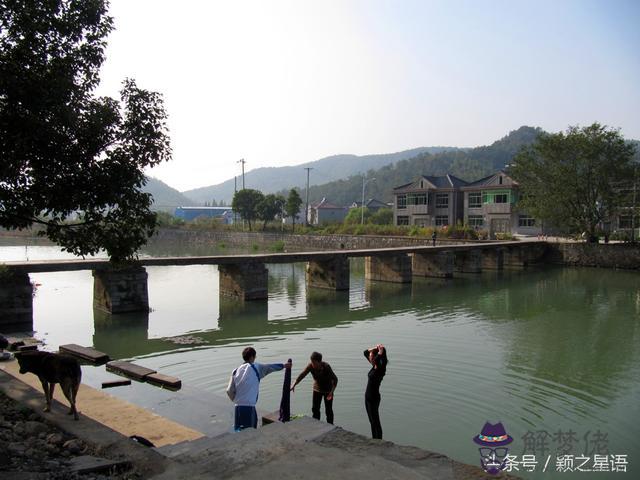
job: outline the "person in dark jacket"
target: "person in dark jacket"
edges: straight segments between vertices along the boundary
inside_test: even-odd
[[[334,416],[332,408],[333,396],[336,387],[339,380],[328,363],[322,361],[322,354],[318,352],[313,352],[310,358],[310,362],[299,375],[291,388],[292,393],[297,385],[310,373],[314,379],[312,403],[312,410],[313,418],[320,420],[320,404],[324,398],[325,412],[327,423],[333,424]]]
[[[365,405],[370,424],[371,424],[372,438],[377,439],[382,439],[382,429],[379,414],[379,408],[381,400],[380,390],[380,385],[386,373],[386,369],[388,362],[386,349],[383,345],[379,344],[377,346],[364,350],[364,355],[372,366],[368,373],[368,381],[365,394]]]

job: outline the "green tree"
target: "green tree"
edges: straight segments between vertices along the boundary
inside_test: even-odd
[[[302,205],[302,200],[298,193],[295,189],[291,189],[287,198],[285,206],[285,210],[286,216],[292,218],[293,231],[295,231],[295,224],[296,216],[299,214],[301,205]]]
[[[372,214],[369,221],[373,224],[382,225],[393,225],[393,210],[389,208],[382,208]]]
[[[586,127],[569,127],[566,133],[541,134],[533,145],[522,150],[515,158],[511,173],[520,185],[522,208],[534,216],[558,227],[565,227],[571,233],[585,232],[589,241],[595,241],[600,223],[610,219],[622,205],[623,198],[619,185],[632,175],[632,163],[635,147],[624,140],[619,131],[595,123]]]
[[[273,221],[277,214],[282,214],[282,213],[286,200],[282,196],[273,194],[267,194],[257,206],[257,218],[263,221],[263,231],[266,227],[268,221]]]
[[[170,159],[171,153],[162,98],[159,94],[138,88],[133,80],[124,80],[119,100],[94,95],[103,61],[107,35],[113,28],[112,18],[107,15],[107,3],[103,0],[34,1],[0,0],[0,226],[10,229],[24,229],[38,223],[44,227],[41,233],[75,255],[95,254],[103,248],[114,262],[129,260],[153,232],[156,224],[155,214],[150,211],[151,195],[140,190],[147,181],[142,169]]]
[[[370,210],[366,207],[357,207],[358,208],[350,208],[343,222],[343,223],[348,224],[359,224],[362,222],[363,212],[363,208],[364,208],[364,222],[368,223],[370,218],[372,214]]]
[[[258,215],[258,207],[264,198],[262,192],[252,189],[243,189],[235,192],[232,202],[232,209],[240,215],[242,219],[247,221],[250,232],[252,229],[251,222],[259,218]]]

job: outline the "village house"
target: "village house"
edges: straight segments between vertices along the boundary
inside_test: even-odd
[[[518,195],[518,184],[502,170],[475,182],[467,182],[451,175],[439,176],[421,176],[416,181],[394,188],[394,224],[399,225],[411,225],[439,227],[461,223],[468,225],[479,230],[486,230],[493,237],[498,233],[507,233],[519,235],[538,235],[543,231],[538,221],[517,207]]]
[[[393,189],[394,201],[394,225],[438,226],[439,227],[454,224],[463,217],[463,194],[460,189],[466,182],[451,175],[443,176],[422,176],[415,181]]]
[[[349,208],[335,205],[327,201],[325,197],[320,202],[314,203],[309,205],[308,218],[309,225],[320,225],[330,223],[339,223],[343,221],[347,214]]]

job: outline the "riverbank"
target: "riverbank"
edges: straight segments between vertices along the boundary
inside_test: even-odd
[[[454,461],[445,456],[413,447],[400,446],[390,442],[374,440],[306,417],[286,424],[276,423],[258,429],[209,437],[201,435],[196,438],[179,441],[176,430],[191,430],[139,408],[138,415],[158,417],[155,428],[166,441],[163,447],[155,449],[141,446],[108,425],[121,429],[133,419],[123,421],[119,414],[127,403],[84,385],[78,397],[81,419],[77,422],[63,413],[65,407],[55,400],[51,413],[41,413],[43,398],[41,390],[23,382],[34,375],[13,376],[16,362],[1,363],[0,376],[0,447],[12,454],[0,467],[3,478],[46,479],[95,479],[112,478],[123,480],[150,478],[159,480],[221,478],[247,478],[255,476],[270,478],[337,478],[347,476],[383,476],[388,479],[487,479],[495,477],[486,474],[479,468]],[[106,473],[77,473],[73,469],[78,457],[89,455],[123,464],[122,469]],[[88,417],[100,404],[104,423]],[[92,389],[95,399],[90,403],[87,396]]]

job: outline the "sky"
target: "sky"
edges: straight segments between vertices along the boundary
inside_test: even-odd
[[[596,121],[618,129],[627,138],[640,139],[640,2],[633,0],[439,0],[111,0],[110,14],[115,18],[115,29],[108,38],[107,58],[102,70],[99,94],[117,96],[123,78],[134,78],[140,87],[160,92],[165,100],[174,159],[147,172],[180,191],[217,184],[241,173],[240,159],[246,159],[245,169],[296,165],[331,155],[390,153],[423,146],[470,147],[489,144],[525,124],[557,133],[571,125],[588,125]]]

